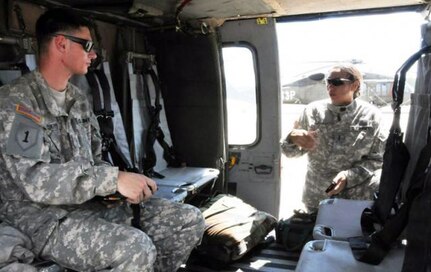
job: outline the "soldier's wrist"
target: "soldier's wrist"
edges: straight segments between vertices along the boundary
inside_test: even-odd
[[[295,143],[293,142],[292,137],[292,132],[290,132],[287,136],[285,140],[286,144],[290,144],[290,145]]]

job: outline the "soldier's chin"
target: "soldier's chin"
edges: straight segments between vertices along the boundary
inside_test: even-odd
[[[335,98],[331,97],[331,100],[332,104],[338,106],[338,105],[342,105],[345,104],[341,102],[334,97]]]
[[[88,67],[83,68],[80,72],[79,70],[76,74],[77,75],[85,75],[88,71],[89,70]]]

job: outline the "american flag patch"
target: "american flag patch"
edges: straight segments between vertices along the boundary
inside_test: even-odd
[[[31,119],[38,124],[40,124],[42,120],[42,117],[36,114],[29,109],[22,105],[18,104],[16,106],[16,112],[27,117]]]

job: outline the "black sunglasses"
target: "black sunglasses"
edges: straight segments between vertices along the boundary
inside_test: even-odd
[[[351,79],[341,78],[332,78],[330,79],[325,80],[327,81],[327,85],[340,86],[346,84],[344,83],[349,83],[353,81]]]
[[[91,41],[80,38],[73,36],[65,34],[60,33],[58,34],[53,35],[56,36],[60,35],[64,36],[67,39],[71,41],[79,44],[83,47],[84,51],[88,53],[89,52],[93,49],[94,43]]]

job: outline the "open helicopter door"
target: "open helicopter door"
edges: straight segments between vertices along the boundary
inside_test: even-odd
[[[278,54],[275,23],[275,18],[260,18],[225,22],[220,29],[222,44],[222,51],[226,96],[227,124],[229,151],[229,168],[228,175],[229,189],[245,201],[260,210],[268,212],[277,217],[279,212],[280,192],[280,163],[281,111]]]

